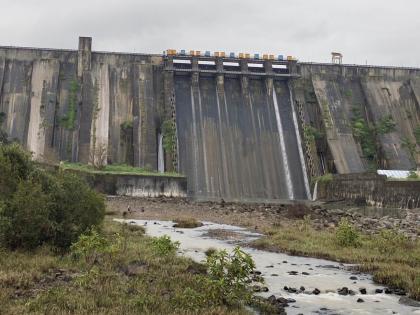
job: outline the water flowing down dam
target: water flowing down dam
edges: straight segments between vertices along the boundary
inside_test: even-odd
[[[36,160],[55,163],[62,161],[90,163],[102,160],[106,164],[125,164],[157,172],[178,172],[186,175],[189,196],[201,199],[246,201],[301,200],[311,199],[309,183],[319,176],[328,173],[348,174],[380,169],[412,170],[420,166],[420,69],[412,68],[305,63],[289,58],[242,54],[183,53],[170,50],[163,54],[136,54],[92,51],[92,38],[80,37],[78,50],[0,47],[0,113],[3,122],[0,127],[8,134],[10,140],[19,142],[32,152]]]
[[[179,75],[175,77],[176,119],[178,132],[180,171],[187,175],[189,190],[198,197],[225,198],[230,200],[283,199],[308,199],[302,162],[299,153],[297,135],[293,121],[292,106],[286,81],[275,81],[270,91],[264,79],[251,79],[245,83],[238,78],[225,78],[222,83],[211,77],[203,77],[194,82],[194,78]]]

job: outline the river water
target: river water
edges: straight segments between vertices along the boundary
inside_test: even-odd
[[[269,287],[269,292],[260,294],[267,297],[273,294],[277,297],[291,298],[297,301],[286,308],[287,314],[323,314],[327,315],[338,314],[420,314],[420,309],[400,304],[398,295],[390,294],[375,294],[375,289],[384,289],[384,287],[374,283],[370,274],[353,273],[347,268],[351,266],[327,260],[295,256],[279,253],[274,253],[246,247],[246,243],[261,237],[261,235],[236,226],[204,222],[202,227],[190,229],[173,228],[174,223],[170,221],[136,220],[118,220],[116,221],[144,226],[148,235],[158,237],[164,235],[170,236],[172,240],[180,242],[179,254],[187,256],[198,262],[205,261],[205,251],[210,248],[231,250],[238,245],[243,245],[243,250],[252,256],[256,264],[256,269],[262,272],[265,282],[264,286]],[[322,292],[318,295],[303,293],[290,293],[284,290],[285,286],[299,289],[302,285],[307,293],[316,288]],[[337,289],[347,287],[357,294],[344,296],[337,293]],[[363,295],[359,293],[359,288],[366,288],[367,294]],[[229,237],[218,238],[220,230]],[[364,299],[363,303],[356,302],[359,298]],[[357,280],[349,279],[356,276]]]

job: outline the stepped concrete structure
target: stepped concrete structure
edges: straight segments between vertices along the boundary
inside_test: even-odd
[[[372,168],[414,170],[420,163],[420,69],[332,64],[302,63],[295,60],[278,60],[243,57],[208,56],[177,54],[136,54],[92,51],[92,38],[80,37],[78,50],[45,49],[16,47],[0,47],[0,111],[5,117],[2,127],[11,139],[21,142],[39,161],[50,162],[63,160],[85,163],[101,160],[105,163],[127,164],[152,170],[177,171],[187,176],[188,194],[196,198],[250,201],[279,200],[306,200],[311,198],[310,179],[329,172],[343,174],[364,172]],[[369,139],[360,136],[358,128],[369,132]],[[383,124],[388,124],[386,132],[376,132]]]

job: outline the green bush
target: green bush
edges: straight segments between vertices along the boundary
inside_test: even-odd
[[[39,168],[34,165],[29,154],[16,144],[0,145],[0,245],[11,249],[22,248],[31,249],[46,243],[58,248],[64,249],[69,247],[83,233],[87,231],[92,227],[100,224],[104,216],[105,208],[103,198],[88,187],[86,183],[75,175],[64,173],[51,173]]]
[[[172,242],[169,236],[165,235],[162,236],[157,238],[153,238],[153,245],[156,251],[161,255],[167,255],[171,253],[173,253],[178,249],[180,244],[178,241]]]
[[[226,250],[217,251],[207,257],[206,265],[207,267],[209,276],[211,280],[209,286],[212,292],[213,298],[221,300],[223,304],[234,305],[242,302],[249,303],[252,297],[252,294],[247,284],[252,281],[252,274],[255,268],[255,264],[251,256],[243,251],[237,246],[229,255]]]
[[[342,218],[339,224],[335,235],[337,244],[344,247],[356,247],[359,245],[359,241],[360,235],[358,231],[355,228],[347,219],[343,218]]]

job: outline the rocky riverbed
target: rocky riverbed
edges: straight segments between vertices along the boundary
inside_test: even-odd
[[[292,222],[306,217],[310,219],[310,224],[316,229],[326,229],[336,227],[341,218],[346,218],[363,232],[370,234],[375,233],[384,228],[392,228],[397,230],[411,238],[416,238],[420,236],[420,209],[403,210],[399,209],[378,209],[366,207],[360,207],[345,202],[325,203],[317,203],[305,205],[301,204],[247,204],[220,202],[197,202],[186,199],[172,198],[144,198],[118,197],[107,197],[108,212],[134,219],[152,219],[171,220],[177,218],[192,218],[220,223],[233,224],[249,228],[256,231],[262,231],[273,226],[286,226]]]

